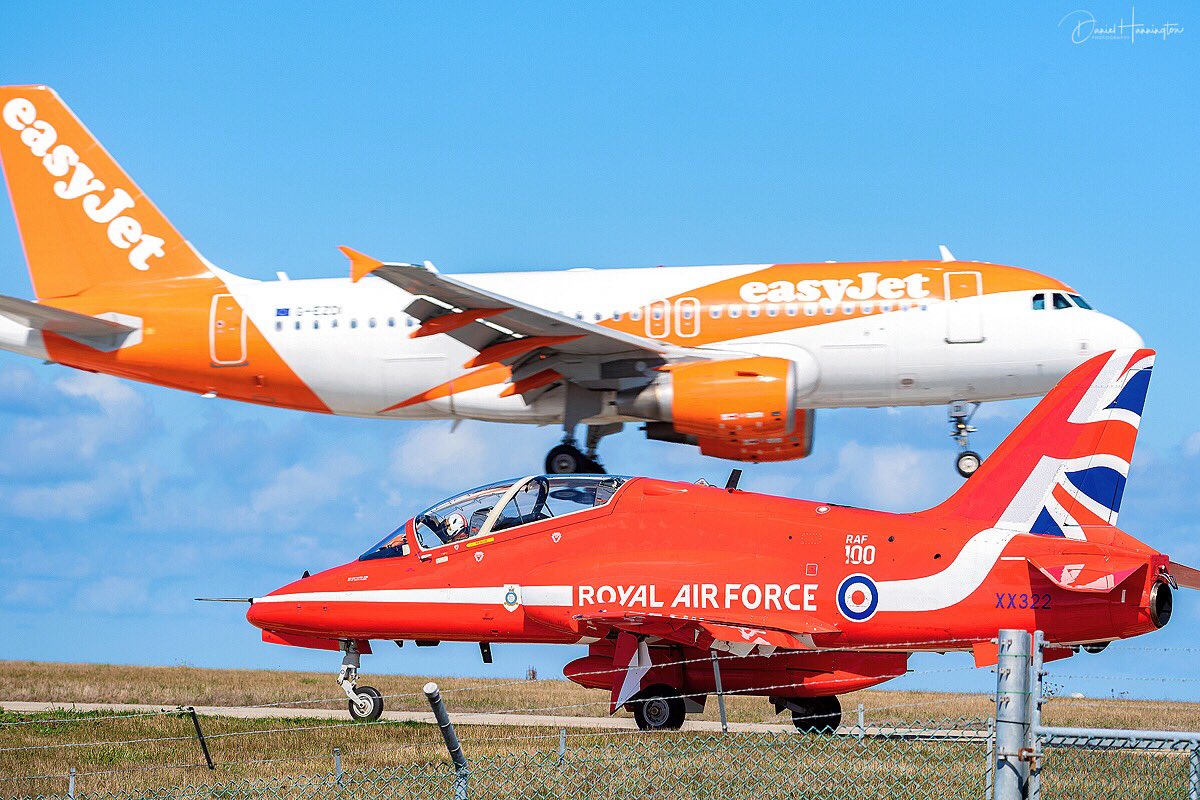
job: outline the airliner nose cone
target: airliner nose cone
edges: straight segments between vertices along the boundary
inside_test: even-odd
[[[1103,315],[1094,333],[1093,343],[1095,352],[1104,352],[1120,349],[1140,349],[1144,347],[1144,341],[1140,334],[1130,326],[1118,319]]]

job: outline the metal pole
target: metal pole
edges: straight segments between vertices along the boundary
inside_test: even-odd
[[[1004,629],[999,632],[998,645],[996,704],[997,739],[995,757],[994,800],[1026,800],[1029,775],[1028,762],[1023,757],[1029,734],[1030,721],[1029,682],[1029,661],[1032,644],[1030,634],[1024,630]]]
[[[72,800],[75,796],[76,772],[76,768],[72,767],[69,770],[68,797]]]
[[[455,731],[441,697],[437,684],[433,682],[429,682],[424,686],[424,690],[442,734],[456,771],[455,784],[455,800],[468,800],[468,764]]]
[[[558,755],[560,766],[565,758],[566,746],[566,729],[561,727],[560,731]]]
[[[1200,749],[1192,749],[1189,761],[1189,800],[1200,800]]]
[[[1045,637],[1043,632],[1039,630],[1033,633],[1031,657],[1031,690],[1029,699],[1030,709],[1029,740],[1027,746],[1031,756],[1028,789],[1028,797],[1032,800],[1038,800],[1040,796],[1040,780],[1042,748],[1039,734],[1044,687],[1044,659]]]
[[[185,710],[189,713],[194,726],[196,735],[206,762],[208,769],[215,770],[215,766],[210,754],[196,711],[193,707],[189,707]]]
[[[987,760],[987,769],[985,779],[985,786],[988,798],[993,796],[994,790],[995,764],[996,730],[996,726],[994,717],[988,719]]]
[[[728,733],[728,726],[718,655],[716,651],[711,651],[711,656],[721,725],[722,733],[724,734]]]
[[[857,710],[857,737],[860,742],[862,741],[865,735],[865,709],[863,703],[859,703]]]
[[[341,785],[343,777],[343,769],[340,748],[334,748],[333,751],[335,769],[336,781],[339,786]]]

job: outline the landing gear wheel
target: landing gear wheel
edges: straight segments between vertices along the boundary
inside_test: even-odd
[[[355,686],[356,700],[348,700],[348,709],[353,720],[360,722],[372,722],[377,720],[381,717],[384,707],[382,695],[376,688],[369,686]]]
[[[573,474],[584,473],[589,462],[583,453],[577,447],[567,444],[560,444],[550,450],[545,461],[545,469],[547,474]]]
[[[827,733],[835,731],[841,724],[842,711],[840,701],[835,695],[827,697],[807,698],[797,701],[797,707],[791,709],[793,724],[800,733]]]
[[[686,712],[683,700],[675,690],[666,686],[654,686],[645,690],[627,704],[633,713],[638,729],[645,731],[677,730],[682,727],[686,717]]]
[[[958,455],[956,462],[956,468],[959,474],[964,478],[970,478],[979,468],[982,462],[982,458],[977,452],[969,450],[965,450]]]

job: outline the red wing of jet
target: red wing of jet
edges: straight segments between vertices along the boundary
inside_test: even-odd
[[[1069,591],[1081,592],[1108,593],[1146,565],[1145,559],[1126,557],[1110,557],[1099,563],[1087,563],[1086,558],[1067,554],[1057,554],[1028,557],[1029,564],[1058,586]]]
[[[789,629],[746,623],[710,620],[692,617],[616,611],[581,614],[575,617],[583,633],[603,635],[607,630],[623,631],[639,636],[652,636],[703,650],[712,649],[743,656],[760,646],[792,650],[814,650],[813,635],[836,633],[837,628],[814,617],[793,613],[789,613]]]

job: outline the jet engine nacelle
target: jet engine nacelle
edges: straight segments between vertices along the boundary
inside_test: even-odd
[[[797,363],[793,359],[764,356],[673,365],[662,378],[639,392],[617,399],[621,413],[650,420],[646,427],[647,438],[696,445],[706,456],[745,461],[780,461],[802,458],[811,453],[814,411],[797,408],[797,397],[812,390],[808,378],[798,382]]]

